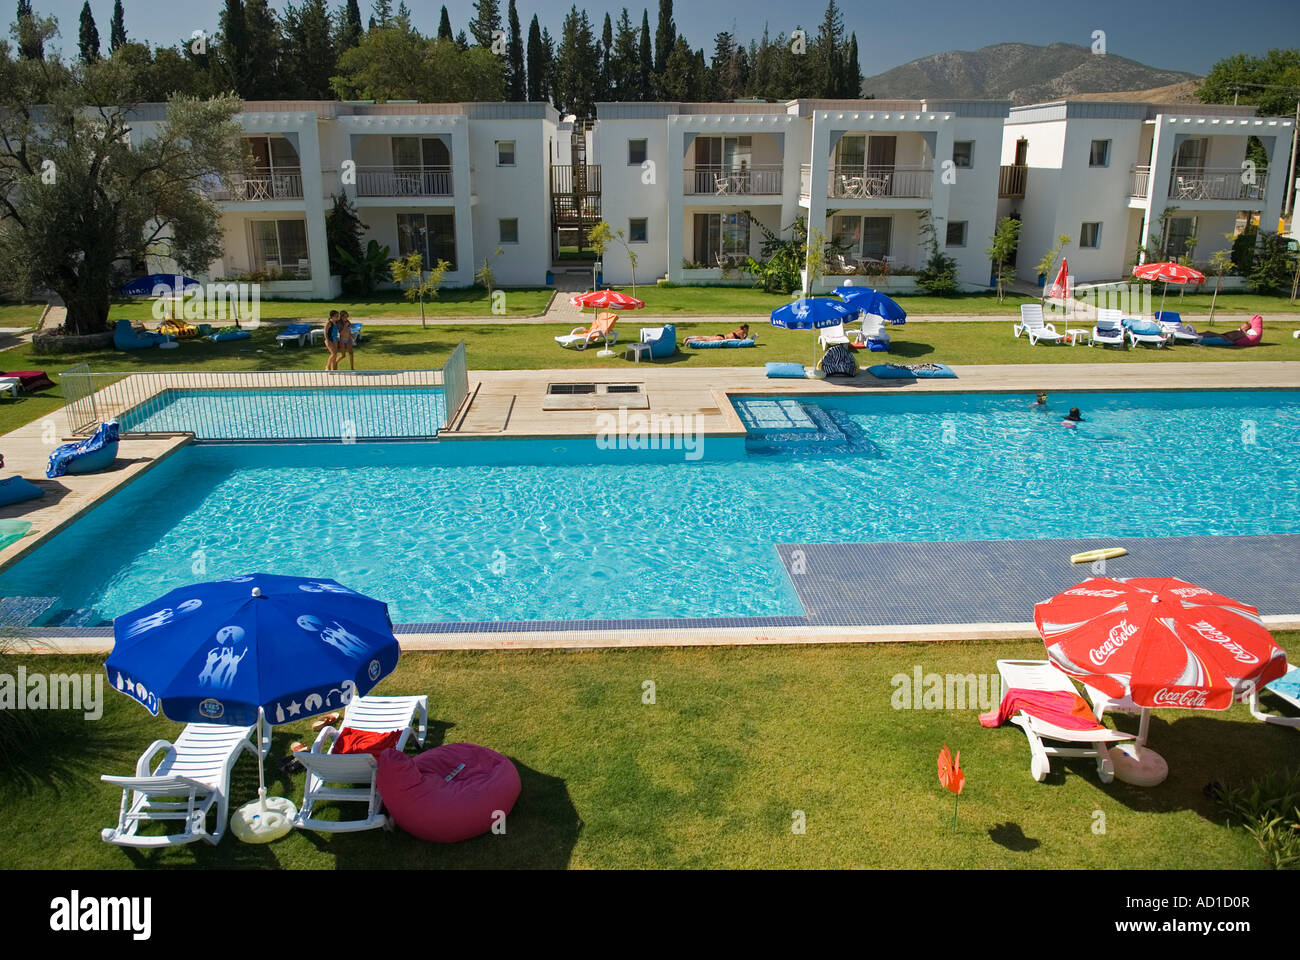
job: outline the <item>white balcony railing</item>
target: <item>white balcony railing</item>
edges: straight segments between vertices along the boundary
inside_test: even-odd
[[[881,197],[900,198],[929,198],[931,194],[933,171],[931,167],[900,165],[841,165],[831,167],[827,193],[828,198],[845,199],[857,199]]]
[[[783,168],[781,164],[753,165],[739,170],[713,165],[696,166],[684,168],[684,194],[689,195],[726,196],[736,195],[749,196],[780,196],[783,189]]]
[[[229,181],[213,185],[205,190],[210,199],[222,201],[257,201],[291,199],[301,199],[303,195],[303,182],[300,168],[277,167],[273,168],[253,168],[243,173],[232,176]]]
[[[364,197],[388,197],[425,196],[448,197],[453,195],[453,178],[451,166],[362,166],[357,168],[357,195]]]
[[[1214,168],[1175,167],[1171,170],[1167,194],[1168,199],[1184,201],[1222,200],[1229,201],[1262,201],[1266,195],[1268,174],[1266,170],[1236,167]],[[1131,167],[1129,197],[1147,199],[1151,188],[1151,169],[1149,165],[1135,165]]]

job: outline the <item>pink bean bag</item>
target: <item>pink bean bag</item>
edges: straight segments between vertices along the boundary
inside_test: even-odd
[[[521,783],[517,770],[507,757],[488,748],[468,743],[454,743],[441,746],[412,757],[393,749],[386,750],[378,757],[377,788],[388,813],[399,827],[412,835],[431,842],[449,843],[468,839],[488,832],[496,822],[510,812],[520,793]]]

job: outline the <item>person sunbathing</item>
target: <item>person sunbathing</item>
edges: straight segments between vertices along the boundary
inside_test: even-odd
[[[725,335],[695,335],[688,338],[689,340],[700,341],[741,341],[749,338],[749,324],[742,324],[741,326]]]
[[[1252,321],[1247,320],[1238,329],[1221,333],[1208,334],[1206,338],[1217,338],[1233,344],[1245,339],[1251,335],[1251,327]]]

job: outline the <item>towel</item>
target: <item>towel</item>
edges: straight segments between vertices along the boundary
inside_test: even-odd
[[[996,727],[1021,710],[1036,718],[1066,729],[1087,731],[1101,728],[1086,701],[1076,693],[1063,691],[1050,691],[1010,688],[1005,692],[998,709],[979,715],[979,723],[986,727]]]

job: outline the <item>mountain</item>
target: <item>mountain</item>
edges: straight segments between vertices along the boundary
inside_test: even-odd
[[[1113,54],[1094,55],[1088,47],[1059,43],[1043,46],[1006,42],[971,51],[950,51],[917,59],[864,80],[863,93],[882,99],[946,98],[965,99],[1009,99],[1016,105],[1045,101],[1086,94],[1145,90],[1199,79],[1195,74],[1154,68]]]

